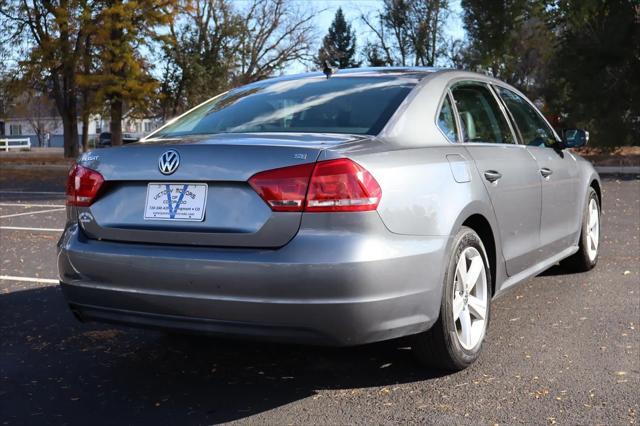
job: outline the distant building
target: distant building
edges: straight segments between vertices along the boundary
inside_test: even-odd
[[[63,129],[62,120],[53,101],[49,97],[42,95],[29,96],[25,95],[10,105],[4,105],[4,111],[0,111],[0,138],[30,138],[33,147],[63,147]],[[153,118],[133,118],[125,115],[122,124],[122,131],[138,137],[144,136],[157,128],[162,124],[160,120]],[[110,132],[109,119],[98,114],[91,114],[89,122],[89,140],[97,140],[101,132]],[[81,117],[78,117],[78,132],[80,145],[82,138],[82,124]]]

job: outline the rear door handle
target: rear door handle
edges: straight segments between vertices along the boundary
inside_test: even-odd
[[[545,178],[548,178],[553,172],[551,169],[547,168],[541,168],[540,171],[541,175]]]
[[[485,178],[490,182],[495,182],[501,178],[502,174],[497,171],[493,170],[488,170],[484,172],[484,174]]]

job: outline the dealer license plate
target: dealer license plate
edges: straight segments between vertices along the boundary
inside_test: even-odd
[[[148,220],[193,221],[202,221],[204,218],[206,205],[207,191],[208,188],[206,184],[196,183],[148,183],[144,219]]]

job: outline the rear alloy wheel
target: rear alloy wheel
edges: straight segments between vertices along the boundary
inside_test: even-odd
[[[600,235],[600,205],[598,195],[591,186],[588,191],[587,197],[586,209],[583,215],[578,251],[573,255],[561,262],[562,265],[575,272],[585,272],[591,270],[597,263],[599,251]]]
[[[463,227],[455,237],[451,256],[445,276],[442,302],[441,303],[440,317],[431,329],[414,337],[413,348],[416,355],[421,362],[449,370],[460,370],[466,368],[477,359],[485,336],[489,321],[491,295],[490,290],[491,276],[485,249],[477,233],[469,228]]]

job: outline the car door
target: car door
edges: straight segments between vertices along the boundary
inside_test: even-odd
[[[541,209],[541,186],[537,163],[524,146],[517,145],[514,132],[509,123],[504,110],[491,88],[487,84],[478,82],[461,82],[451,88],[461,129],[461,139],[476,165],[492,202],[498,225],[508,275],[515,275],[536,263],[539,245],[539,229]]]
[[[541,255],[543,259],[551,257],[575,243],[582,215],[582,207],[580,201],[584,194],[580,193],[578,175],[579,171],[577,163],[572,154],[567,151],[557,149],[557,136],[537,109],[524,97],[511,90],[501,86],[494,86],[506,106],[516,126],[518,135],[522,143],[536,160],[540,174],[539,178],[542,185],[542,208],[540,233]]]

